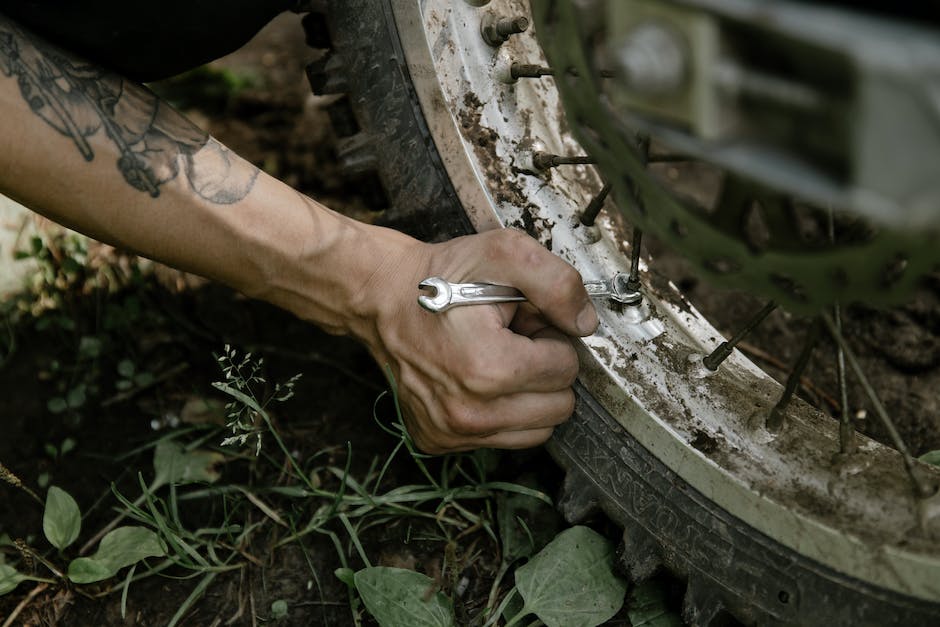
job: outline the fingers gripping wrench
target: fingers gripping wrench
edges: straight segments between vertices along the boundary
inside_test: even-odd
[[[418,288],[427,292],[417,297],[419,304],[426,309],[433,312],[442,312],[457,306],[526,301],[525,297],[520,290],[510,286],[479,282],[469,283],[451,283],[439,277],[430,277],[420,282]],[[629,276],[623,273],[619,273],[611,279],[585,282],[584,286],[590,297],[608,297],[620,303],[634,305],[642,301],[642,295],[629,285]]]

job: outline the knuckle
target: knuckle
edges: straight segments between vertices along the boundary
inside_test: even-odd
[[[583,289],[583,283],[580,274],[571,266],[566,264],[561,266],[555,274],[552,283],[552,293],[560,295],[567,295],[574,294]]]
[[[522,252],[527,259],[534,247],[540,250],[540,246],[529,235],[522,231],[512,228],[499,230],[496,239],[496,247],[500,255],[504,258],[517,258]]]
[[[487,397],[496,394],[505,378],[502,365],[491,360],[486,354],[480,353],[471,358],[463,377],[463,386],[474,395]]]
[[[447,429],[451,432],[460,436],[477,436],[485,434],[485,424],[482,423],[480,413],[465,404],[452,404],[447,409],[447,414],[445,418],[445,424]]]
[[[572,268],[565,266],[558,269],[547,282],[543,293],[545,299],[541,304],[542,310],[550,309],[558,323],[563,325],[573,327],[578,313],[588,299],[583,286],[580,275]]]

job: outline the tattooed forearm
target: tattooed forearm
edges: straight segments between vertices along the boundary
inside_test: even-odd
[[[156,198],[160,195],[162,186],[182,175],[196,194],[208,201],[219,204],[231,204],[240,201],[251,191],[258,173],[256,168],[235,155],[145,88],[95,66],[81,61],[29,35],[0,16],[0,73],[16,80],[21,94],[33,112],[61,134],[71,139],[85,160],[91,161],[97,156],[91,139],[102,135],[117,151],[117,169],[131,186]]]

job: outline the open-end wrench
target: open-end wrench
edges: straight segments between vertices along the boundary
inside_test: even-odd
[[[433,312],[442,312],[456,306],[488,304],[525,301],[526,297],[516,287],[487,283],[451,283],[439,277],[429,277],[419,283],[419,289],[429,292],[418,296],[418,303],[424,308]],[[590,297],[607,297],[617,302],[630,305],[638,304],[642,299],[642,295],[636,290],[630,288],[628,274],[619,273],[610,279],[589,281],[584,282],[584,286]]]

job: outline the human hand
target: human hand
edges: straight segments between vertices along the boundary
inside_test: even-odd
[[[485,447],[526,448],[545,442],[555,427],[571,415],[574,405],[572,386],[578,371],[578,358],[568,336],[590,335],[598,325],[597,315],[577,271],[521,231],[506,229],[458,238],[441,244],[426,244],[402,237],[384,255],[381,264],[360,295],[360,310],[371,312],[369,323],[359,333],[380,365],[392,368],[408,431],[421,449],[433,454]],[[416,303],[418,282],[430,276],[440,276],[451,282],[481,281],[516,286],[529,302],[458,307],[439,314],[425,311]]]

